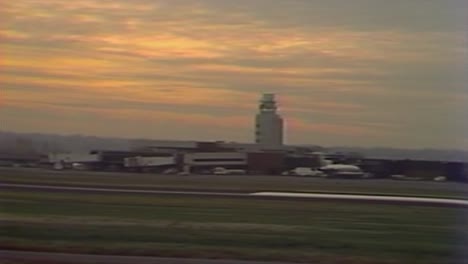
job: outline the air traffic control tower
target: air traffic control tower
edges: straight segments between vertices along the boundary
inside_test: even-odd
[[[267,93],[268,94],[263,94],[259,104],[259,111],[256,116],[255,129],[255,143],[263,145],[266,147],[279,147],[283,145],[283,120],[277,112],[277,104],[275,99],[275,95]]]

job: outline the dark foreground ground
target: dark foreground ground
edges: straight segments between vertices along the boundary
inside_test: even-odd
[[[0,250],[0,258],[4,264],[12,264],[16,263],[27,264],[32,263],[55,264],[124,264],[132,263],[133,264],[290,264],[292,263],[280,262],[245,261],[233,260],[221,260],[199,259],[166,258],[154,257],[140,257],[108,255],[73,254],[60,253],[16,251]]]
[[[3,189],[0,193],[0,248],[14,250],[92,254],[169,257],[178,262],[187,258],[208,259],[225,259],[311,263],[458,263],[468,263],[468,209],[405,205],[386,205],[315,201],[304,201],[254,200],[217,197],[183,197],[175,195],[158,196],[127,193],[103,193],[51,192],[44,190],[15,190]],[[94,173],[60,173],[32,170],[0,170],[0,179],[21,182],[78,185],[135,186],[143,188],[157,187],[174,188],[182,186],[189,189],[202,186],[209,189],[249,189],[262,190],[266,186],[283,190],[294,187],[308,190],[363,191],[373,186],[372,193],[397,192],[396,185],[385,186],[386,181],[361,181],[364,187],[358,189],[359,181],[333,181],[297,178],[286,178],[254,176],[216,178],[205,176],[186,176],[171,179],[165,176]],[[466,186],[453,190],[450,183],[423,183],[420,187],[397,182],[402,190],[434,196],[442,194],[460,196]],[[9,264],[50,263],[60,264],[77,262],[52,257],[45,262],[41,260],[11,260]],[[98,263],[108,263],[101,259],[93,259]],[[210,179],[215,182],[204,186]]]

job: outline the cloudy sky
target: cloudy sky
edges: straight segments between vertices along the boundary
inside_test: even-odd
[[[468,149],[468,2],[463,0],[316,0],[73,0],[16,0],[0,2],[0,130],[9,131],[168,139],[226,140],[248,142],[253,140],[253,119],[261,92],[276,92],[286,122],[288,143],[305,143],[326,145],[459,148]]]

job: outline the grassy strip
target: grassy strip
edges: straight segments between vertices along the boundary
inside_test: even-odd
[[[72,171],[60,172],[32,169],[10,169],[0,168],[0,181],[15,183],[29,183],[49,185],[61,185],[107,187],[149,189],[174,189],[197,190],[217,190],[251,192],[260,191],[282,191],[315,192],[374,194],[391,195],[409,195],[425,197],[468,198],[468,185],[457,183],[413,182],[407,182],[387,180],[353,180],[323,179],[299,177],[243,176],[209,176],[205,175],[181,176],[154,175],[148,174],[103,173],[91,172],[80,172]]]
[[[0,193],[1,215],[0,243],[3,248],[54,250],[71,252],[166,256],[282,260],[321,263],[457,263],[456,254],[463,251],[468,245],[464,242],[468,235],[467,210],[458,208],[402,207],[391,205],[380,206],[351,204],[343,204],[335,202],[273,201],[252,202],[248,200],[168,197],[157,197],[141,195],[132,195],[29,192],[23,191],[15,192],[7,191]]]

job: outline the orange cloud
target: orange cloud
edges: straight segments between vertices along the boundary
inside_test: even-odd
[[[42,92],[41,89],[15,90],[6,91],[7,99],[19,101],[24,100],[40,100],[45,103],[64,102],[62,103],[79,104],[85,103],[93,105],[106,104],[115,101],[126,103],[145,103],[157,107],[157,105],[188,106],[227,108],[237,109],[242,108],[248,108],[254,105],[258,95],[239,91],[214,88],[206,88],[191,86],[171,84],[163,86],[146,86],[142,84],[124,81],[109,81],[107,80],[99,81],[92,80],[85,85],[76,83],[75,81],[57,80],[53,82],[37,78],[21,78],[21,79],[9,82],[17,84],[40,85],[43,87],[47,87],[53,92],[53,96],[47,93]],[[4,80],[4,84],[8,85],[8,81]]]
[[[30,36],[26,33],[20,31],[8,29],[2,29],[4,30],[0,30],[0,39],[5,40],[25,40],[29,38]]]
[[[215,127],[236,128],[241,127],[245,128],[250,125],[251,120],[248,117],[231,115],[227,116],[221,116],[191,113],[180,113],[156,110],[133,109],[116,106],[112,107],[80,106],[76,106],[64,104],[57,104],[53,102],[46,102],[27,100],[13,100],[6,101],[3,107],[14,107],[31,110],[40,109],[41,112],[48,112],[59,113],[65,118],[70,115],[83,114],[98,116],[111,120],[134,121],[145,123],[150,122],[162,123],[169,122],[179,122],[185,124],[191,124],[200,127],[204,127],[208,126]]]

